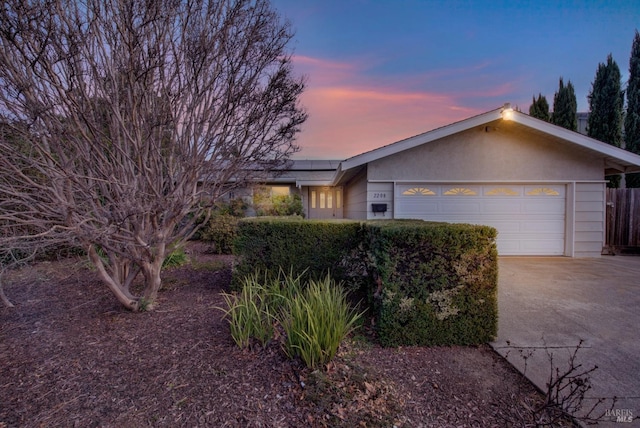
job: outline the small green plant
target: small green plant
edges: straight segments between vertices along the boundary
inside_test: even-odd
[[[287,275],[281,267],[277,276],[274,277],[267,272],[264,273],[264,283],[267,284],[265,289],[267,297],[267,301],[270,308],[276,313],[280,313],[288,310],[289,302],[302,291],[304,285],[302,281],[307,271],[303,271],[300,275],[294,275],[292,268]]]
[[[177,248],[167,256],[163,262],[162,267],[164,269],[178,267],[188,263],[189,259],[184,249],[185,248]]]
[[[242,290],[237,294],[222,293],[227,309],[220,308],[225,314],[229,321],[231,333],[233,340],[240,348],[249,348],[251,344],[251,339],[257,339],[261,344],[264,347],[274,334],[273,317],[271,309],[268,305],[267,290],[258,282],[258,273],[245,278]]]
[[[362,314],[351,309],[345,291],[328,275],[321,281],[311,281],[307,284],[302,282],[303,274],[297,276],[292,273],[285,274],[281,269],[279,275],[270,277],[268,273],[262,275],[255,273],[244,278],[240,292],[235,294],[223,294],[227,308],[217,308],[224,312],[229,321],[232,338],[241,349],[250,347],[252,339],[256,339],[264,346],[274,337],[276,330],[284,332],[283,350],[291,358],[300,357],[308,367],[317,368],[330,362],[335,355],[342,341],[355,327]]]
[[[143,297],[140,297],[138,301],[138,311],[143,312],[145,312],[150,309],[151,305],[151,302]]]
[[[317,281],[311,280],[306,288],[300,293],[289,300],[287,308],[281,320],[286,336],[284,347],[285,353],[291,358],[299,356],[308,367],[315,368],[323,366],[332,360],[336,353],[341,342],[353,329],[357,320],[361,317],[363,313],[357,313],[350,308],[346,295],[342,288],[327,275],[324,280]]]
[[[210,218],[208,223],[202,226],[200,233],[200,239],[211,244],[213,252],[217,254],[232,254],[233,242],[237,234],[237,230],[239,217],[228,214],[218,214],[216,213]]]

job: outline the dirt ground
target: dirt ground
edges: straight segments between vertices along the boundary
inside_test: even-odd
[[[10,273],[5,290],[16,308],[0,308],[0,427],[33,427],[54,426],[77,427],[299,427],[303,426],[386,427],[476,427],[535,426],[531,411],[543,401],[541,395],[507,363],[487,346],[382,349],[360,334],[345,342],[338,356],[324,371],[311,372],[298,362],[285,359],[276,342],[264,349],[243,351],[234,346],[227,323],[218,307],[224,306],[220,291],[228,291],[231,257],[207,255],[194,247],[190,252],[192,265],[166,270],[157,310],[132,314],[119,305],[84,258],[47,262]]]

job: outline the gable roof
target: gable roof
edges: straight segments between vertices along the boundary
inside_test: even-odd
[[[525,127],[562,140],[573,145],[578,149],[594,153],[602,157],[605,163],[606,173],[623,173],[640,172],[640,155],[616,147],[581,134],[541,120],[511,109],[509,104],[505,104],[503,107],[448,125],[393,143],[347,159],[340,163],[333,179],[334,185],[347,180],[368,163],[436,140],[480,126],[484,126],[499,120],[509,120]]]

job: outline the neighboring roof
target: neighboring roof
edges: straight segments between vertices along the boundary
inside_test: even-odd
[[[640,171],[640,156],[620,148],[602,142],[573,131],[563,128],[514,110],[507,103],[503,107],[421,134],[408,138],[350,158],[340,163],[333,180],[333,184],[343,182],[365,165],[373,161],[461,132],[499,120],[508,120],[568,142],[574,144],[581,149],[593,152],[604,157],[607,173],[627,173]]]
[[[294,183],[298,186],[330,186],[333,178],[341,160],[292,160],[285,171],[281,173],[278,177],[269,181],[283,183]]]

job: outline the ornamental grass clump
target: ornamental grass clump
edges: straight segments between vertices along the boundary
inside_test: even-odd
[[[294,276],[292,272],[285,274],[281,271],[277,277],[269,277],[266,273],[260,282],[260,275],[256,273],[243,278],[241,291],[235,294],[223,294],[227,308],[220,308],[228,319],[233,340],[241,348],[251,347],[252,340],[256,340],[264,346],[280,332],[282,347],[286,355],[291,358],[299,357],[308,367],[317,368],[329,363],[335,355],[342,341],[355,327],[362,314],[355,311],[349,305],[344,289],[327,275],[324,280],[302,283],[302,275]]]
[[[242,349],[251,347],[251,339],[255,339],[264,347],[273,336],[274,332],[274,317],[268,303],[268,294],[266,288],[261,285],[257,274],[248,276],[244,279],[244,283],[240,292],[236,294],[221,293],[224,299],[227,307],[226,309],[220,308],[225,314],[229,322],[231,335],[235,343]]]
[[[356,323],[363,315],[350,308],[346,294],[340,286],[327,275],[324,280],[317,281],[311,280],[306,288],[289,300],[288,306],[281,321],[286,337],[284,344],[285,353],[291,358],[299,356],[307,366],[313,368],[320,367],[330,362],[335,355],[341,342],[354,328]]]

